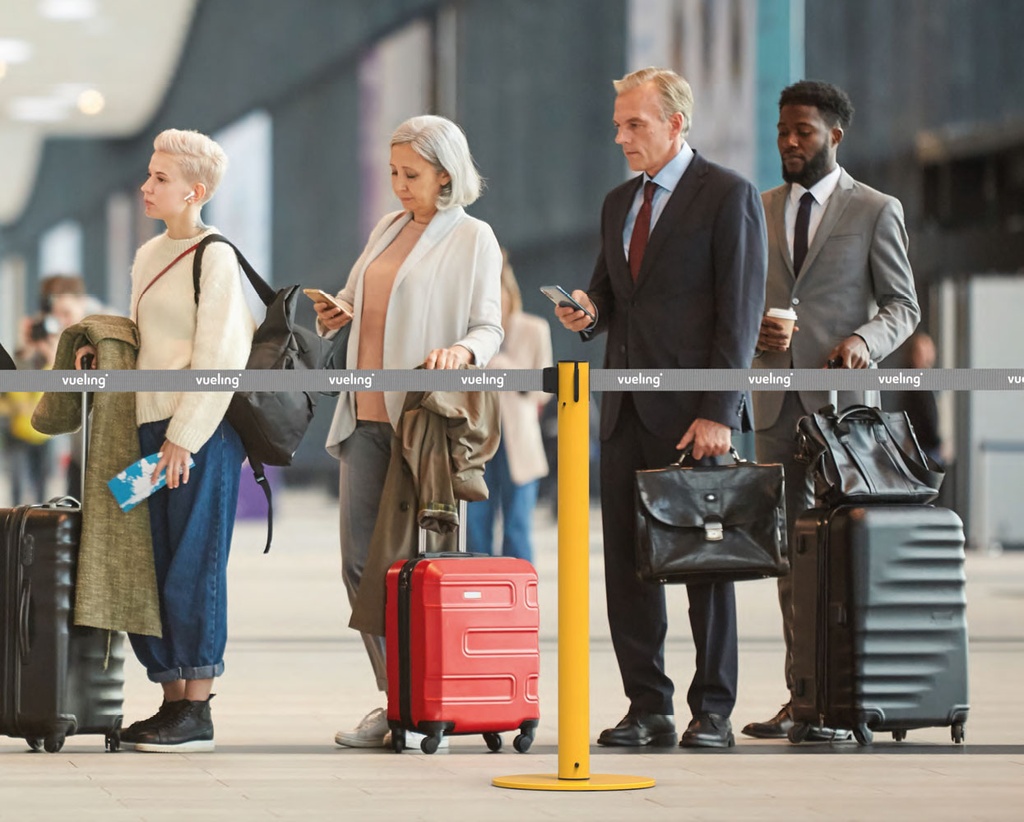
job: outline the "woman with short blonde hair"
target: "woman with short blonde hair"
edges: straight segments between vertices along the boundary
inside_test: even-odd
[[[154,479],[166,471],[166,487],[147,498],[160,606],[162,636],[129,634],[131,645],[151,681],[161,686],[164,699],[156,714],[123,730],[121,740],[143,752],[213,751],[214,733],[209,701],[213,680],[223,673],[227,631],[226,569],[236,510],[241,467],[245,454],[240,438],[225,417],[232,393],[153,391],[136,393],[136,420],[142,455],[155,455]],[[138,325],[140,341],[135,367],[144,370],[238,370],[246,367],[256,323],[245,299],[238,261],[231,246],[216,241],[203,249],[198,299],[193,280],[194,251],[202,239],[219,232],[203,223],[200,209],[215,193],[228,163],[220,145],[200,132],[169,129],[158,134],[141,194],[146,217],[163,222],[167,229],[138,248],[131,274],[131,315]],[[102,368],[91,345],[77,351],[80,368],[83,354],[92,353],[94,368]]]

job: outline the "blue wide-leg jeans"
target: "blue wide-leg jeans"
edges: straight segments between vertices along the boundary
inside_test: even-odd
[[[171,490],[165,487],[148,498],[163,636],[128,635],[136,656],[145,667],[150,680],[159,683],[217,677],[223,673],[227,630],[227,563],[237,504],[241,464],[245,455],[241,441],[230,424],[223,420],[206,444],[194,455],[189,482]],[[143,456],[158,452],[165,441],[168,419],[139,426],[139,438]]]

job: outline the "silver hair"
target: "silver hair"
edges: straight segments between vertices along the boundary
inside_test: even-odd
[[[672,70],[653,67],[648,67],[628,74],[619,80],[612,81],[616,92],[620,94],[633,89],[648,82],[653,83],[659,95],[662,119],[667,120],[675,113],[681,113],[684,117],[683,133],[684,139],[688,134],[692,124],[694,101],[691,87],[685,79]]]
[[[222,179],[228,164],[228,158],[219,144],[203,133],[193,130],[168,129],[158,134],[154,141],[154,150],[173,156],[177,160],[187,181],[191,183],[202,183],[206,189],[206,194],[200,202],[205,203],[211,199]]]
[[[391,137],[390,145],[408,144],[439,172],[446,172],[451,180],[442,187],[436,205],[439,210],[469,205],[477,200],[483,187],[483,181],[475,166],[464,132],[458,125],[444,117],[433,115],[422,115],[408,119],[395,129]]]

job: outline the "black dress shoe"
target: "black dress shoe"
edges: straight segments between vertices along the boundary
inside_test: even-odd
[[[681,747],[701,747],[718,748],[731,747],[735,745],[735,741],[730,720],[726,717],[712,713],[702,712],[694,716],[679,742]]]
[[[742,733],[748,736],[761,739],[783,739],[788,737],[795,724],[791,716],[790,704],[784,704],[776,716],[766,722],[756,723],[750,723],[742,729]],[[801,738],[796,741],[822,742],[831,741],[844,741],[850,739],[852,733],[848,730],[811,725],[806,727],[806,733],[799,728],[793,733]]]
[[[785,739],[794,723],[791,717],[789,704],[787,702],[773,718],[765,722],[755,722],[747,724],[741,731],[744,735],[761,739]]]
[[[673,716],[647,713],[628,713],[615,727],[602,731],[598,739],[598,744],[606,746],[638,747],[642,746],[661,747],[672,747],[676,745],[677,737]]]

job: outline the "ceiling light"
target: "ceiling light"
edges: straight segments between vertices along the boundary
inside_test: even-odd
[[[9,114],[12,119],[24,122],[58,122],[67,118],[71,110],[66,101],[50,97],[19,97],[11,100],[8,109]]]
[[[39,0],[39,13],[43,16],[52,20],[63,21],[78,21],[90,19],[97,15],[97,5],[96,0]]]
[[[105,98],[100,92],[94,89],[88,89],[79,95],[77,101],[77,106],[80,112],[87,115],[95,115],[100,113],[105,107]]]
[[[15,64],[25,62],[31,58],[33,49],[30,43],[22,40],[0,38],[0,61],[9,64]]]

